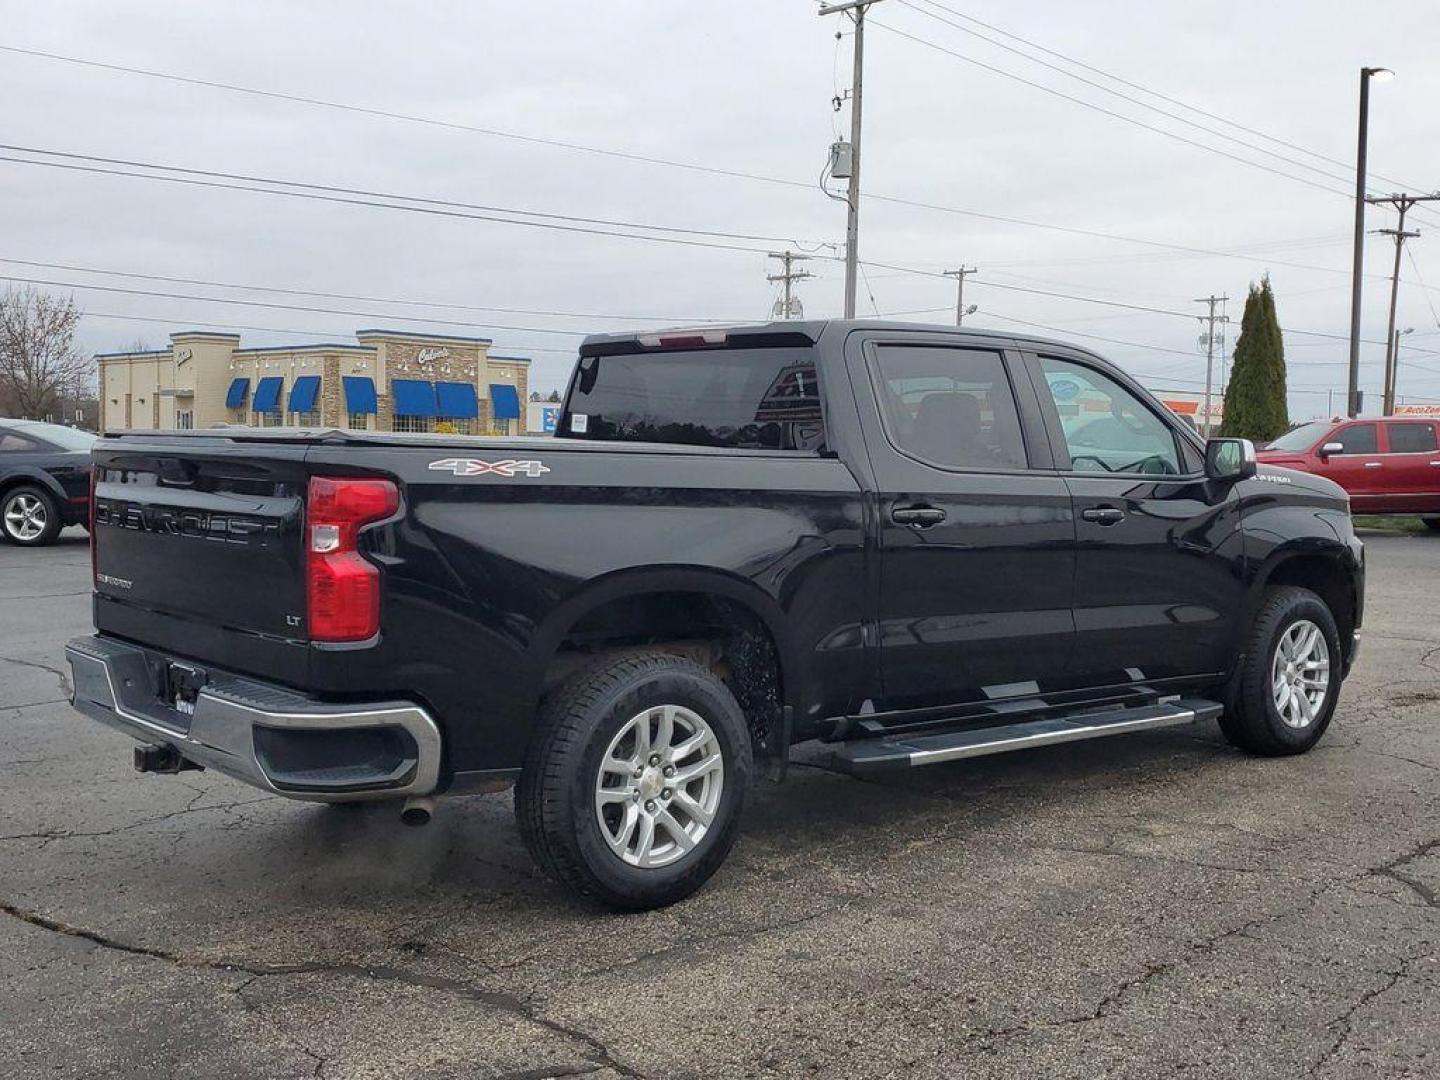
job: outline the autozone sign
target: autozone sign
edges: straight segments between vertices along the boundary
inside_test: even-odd
[[[448,472],[458,477],[466,477],[484,475],[494,475],[506,478],[521,476],[537,478],[551,471],[539,460],[516,460],[510,459],[492,462],[475,459],[450,458],[430,462],[428,468],[432,471],[441,471]]]

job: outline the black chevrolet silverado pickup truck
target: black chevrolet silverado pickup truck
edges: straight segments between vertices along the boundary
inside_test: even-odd
[[[142,771],[208,767],[280,795],[319,801],[402,800],[410,819],[427,820],[433,795],[514,789],[517,820],[530,852],[550,875],[614,907],[645,908],[673,902],[701,886],[729,853],[752,775],[783,776],[792,744],[813,739],[832,767],[863,774],[1216,718],[1231,743],[1256,754],[1304,753],[1323,735],[1356,652],[1363,607],[1363,555],[1342,489],[1318,477],[1258,466],[1244,440],[1201,440],[1121,371],[1084,349],[1026,337],[884,322],[830,321],[590,337],[582,344],[555,438],[475,438],[320,430],[239,429],[107,435],[94,448],[94,635],[69,643],[76,708],[134,738]]]

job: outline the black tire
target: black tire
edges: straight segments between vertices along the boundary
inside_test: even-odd
[[[12,544],[29,547],[43,546],[53,543],[63,527],[60,508],[51,494],[42,488],[34,485],[19,485],[5,491],[0,498],[0,536]],[[21,535],[22,523],[15,521],[13,515],[20,512],[22,507],[37,505],[44,519],[43,527],[36,535],[25,537]]]
[[[1422,517],[1423,523],[1428,530],[1432,532],[1440,532],[1440,517]]]
[[[546,697],[515,793],[515,810],[521,834],[536,863],[552,878],[612,908],[645,911],[671,904],[698,890],[722,864],[737,837],[740,814],[753,765],[748,727],[742,712],[726,685],[710,671],[685,658],[657,652],[628,653],[582,670]],[[630,865],[607,844],[596,809],[596,786],[603,756],[631,720],[649,708],[667,704],[682,706],[703,719],[718,742],[724,772],[712,821],[692,849],[666,865],[648,868]]]
[[[1305,753],[1318,742],[1332,719],[1340,689],[1341,649],[1334,618],[1325,602],[1314,592],[1297,586],[1272,587],[1265,595],[1247,641],[1244,665],[1232,700],[1219,722],[1224,734],[1230,743],[1254,755],[1279,756]],[[1305,726],[1291,726],[1282,720],[1272,687],[1273,666],[1282,636],[1300,620],[1307,620],[1320,629],[1329,657],[1329,684],[1319,709]]]

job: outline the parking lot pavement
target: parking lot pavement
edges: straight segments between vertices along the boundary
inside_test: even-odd
[[[66,1077],[731,1077],[735,1076],[1096,1077],[1421,1077],[1440,1068],[1440,627],[1432,616],[1440,582],[1440,538],[1370,536],[1366,648],[1322,746],[1303,759],[1259,760],[1237,754],[1207,725],[938,767],[867,783],[800,766],[784,786],[761,785],[731,860],[700,895],[664,912],[618,917],[576,905],[537,876],[516,838],[507,795],[444,801],[428,829],[403,830],[393,809],[344,810],[280,801],[210,773],[142,777],[131,771],[129,741],[71,713],[61,645],[89,628],[88,555],[82,532],[49,550],[0,549],[0,1077]]]

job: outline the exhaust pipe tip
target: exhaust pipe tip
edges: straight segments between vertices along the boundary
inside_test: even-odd
[[[427,796],[407,798],[402,807],[400,815],[402,824],[411,827],[421,827],[429,824],[433,815],[434,805],[433,799]]]

